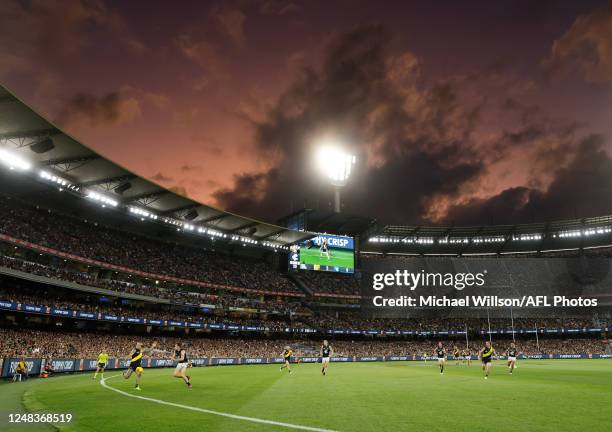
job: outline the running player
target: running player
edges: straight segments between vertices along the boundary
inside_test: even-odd
[[[482,363],[482,368],[485,374],[484,379],[488,379],[488,377],[492,363],[491,364],[492,357],[495,352],[494,348],[492,346],[490,341],[486,341],[484,346],[479,352],[479,357]]]
[[[99,372],[101,374],[101,378],[104,378],[104,372],[106,365],[108,361],[108,354],[106,353],[104,347],[99,354],[97,360],[97,368],[95,373],[94,374],[93,379],[97,379],[96,378]]]
[[[140,386],[141,378],[142,374],[144,370],[141,365],[143,355],[151,352],[156,348],[157,343],[155,342],[148,348],[143,347],[142,343],[138,342],[135,347],[134,351],[131,355],[131,361],[127,370],[123,374],[123,378],[128,379],[131,377],[132,373],[136,373],[136,381],[135,390],[141,390]]]
[[[323,376],[327,375],[326,374],[327,369],[329,365],[330,359],[333,354],[333,350],[331,346],[329,344],[327,340],[324,340],[320,350],[321,359],[322,363],[322,369],[321,371]]]
[[[453,350],[453,354],[457,367],[460,363],[461,357],[461,353],[457,346],[454,346]]]
[[[441,376],[444,372],[444,368],[446,361],[446,351],[444,347],[443,346],[442,342],[438,342],[438,344],[434,352],[437,358],[437,362],[440,369]]]
[[[509,374],[513,374],[513,371],[516,366],[516,362],[518,353],[514,342],[512,342],[509,349],[507,351],[507,358],[508,362],[507,365],[509,369]]]
[[[469,349],[465,349],[463,354],[464,358],[464,359],[467,363],[468,366],[471,366],[471,353]]]
[[[189,364],[188,357],[185,349],[183,348],[177,343],[174,347],[174,354],[172,359],[177,362],[173,376],[177,378],[182,378],[189,388],[193,387],[190,381],[191,377],[187,374],[187,369],[190,365]]]
[[[323,239],[321,242],[320,249],[320,258],[324,255],[326,256],[328,261],[330,260],[330,254],[327,242],[327,239]]]
[[[283,366],[279,367],[281,372],[285,367],[288,371],[290,375],[292,373],[290,365],[291,359],[291,357],[293,353],[292,349],[288,346],[285,346],[283,354],[282,354],[284,362]]]

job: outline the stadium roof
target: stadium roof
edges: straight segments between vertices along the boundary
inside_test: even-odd
[[[536,223],[509,225],[492,225],[465,227],[405,226],[390,225],[370,235],[362,244],[362,251],[376,253],[400,253],[426,255],[447,254],[451,255],[482,254],[543,253],[565,252],[573,250],[594,249],[612,246],[612,215],[606,216]]]
[[[312,237],[311,233],[298,231],[236,215],[201,203],[164,188],[135,174],[116,163],[100,155],[67,134],[30,108],[4,87],[0,85],[0,149],[8,153],[8,158],[14,157],[32,164],[30,177],[42,175],[42,171],[65,180],[70,187],[64,190],[70,194],[108,199],[117,203],[117,208],[126,212],[130,206],[157,215],[156,223],[171,219],[175,221],[174,228],[182,223],[188,227],[205,227],[230,236],[241,236],[261,242],[272,242],[279,245],[286,245]],[[11,182],[12,191],[18,196],[20,192],[33,194],[34,182]],[[39,181],[40,186],[44,191],[46,181]],[[51,177],[42,179],[52,183],[55,179]],[[38,193],[39,198],[45,193]]]

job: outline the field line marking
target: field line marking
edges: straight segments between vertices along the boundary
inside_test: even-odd
[[[103,387],[125,396],[143,400],[160,404],[213,415],[251,422],[277,426],[292,429],[303,430],[315,432],[337,432],[333,430],[293,424],[258,418],[244,416],[206,409],[157,399],[147,397],[133,394],[112,387],[106,384],[106,380],[117,377],[123,374],[118,374],[105,378],[101,378],[100,383]]]

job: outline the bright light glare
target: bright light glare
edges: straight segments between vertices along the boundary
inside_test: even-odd
[[[7,150],[0,149],[0,161],[6,165],[11,169],[15,169],[16,168],[22,170],[28,170],[31,168],[31,164],[27,161],[13,154],[6,151]]]
[[[112,206],[115,207],[119,204],[118,203],[117,201],[92,191],[90,191],[87,196],[89,198],[95,201],[101,202],[103,207],[107,204]]]
[[[325,146],[320,149],[317,155],[317,164],[322,173],[332,181],[332,183],[340,185],[344,184],[348,179],[351,172],[352,166],[356,161],[356,156],[344,152],[337,147]]]

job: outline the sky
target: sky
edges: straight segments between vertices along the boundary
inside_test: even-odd
[[[612,214],[612,2],[597,1],[422,1],[292,0],[182,1],[178,2],[77,0],[3,0],[0,4],[0,82],[28,104],[88,146],[138,174],[206,204],[271,222],[302,207],[330,210],[334,191],[314,162],[320,143],[333,141],[357,156],[356,166],[343,192],[343,213],[373,217],[387,224],[470,225],[518,223]]]

